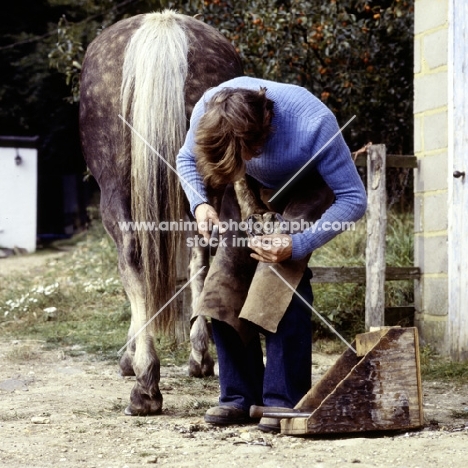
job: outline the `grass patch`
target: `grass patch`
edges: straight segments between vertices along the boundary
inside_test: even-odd
[[[451,361],[446,358],[442,358],[436,354],[430,346],[425,346],[420,349],[421,375],[424,380],[433,380],[454,383],[460,385],[464,385],[468,384],[468,362],[455,362]]]
[[[16,272],[2,278],[0,289],[0,326],[3,336],[12,339],[39,339],[45,342],[46,346],[66,348],[79,347],[86,351],[108,358],[116,352],[125,341],[130,315],[130,308],[122,287],[117,268],[117,257],[115,247],[100,223],[96,222],[86,235],[80,235],[69,254],[45,262],[44,266],[29,272]],[[38,254],[44,256],[46,251]]]
[[[6,354],[7,359],[11,362],[20,362],[31,361],[36,359],[40,357],[40,354],[37,346],[33,346],[29,344],[23,344],[25,345],[20,345],[13,347],[11,351]]]
[[[113,242],[105,232],[100,221],[96,220],[88,232],[66,242],[67,254],[47,261],[41,269],[15,273],[2,277],[0,284],[0,329],[3,336],[10,339],[35,339],[43,341],[47,348],[61,347],[67,353],[75,355],[87,352],[104,359],[117,359],[116,353],[126,341],[130,317],[130,307],[122,286],[117,266],[117,253]],[[314,288],[315,306],[348,340],[364,330],[365,285],[355,284],[316,284]],[[357,222],[355,231],[345,232],[314,253],[311,260],[311,266],[365,266],[366,227],[365,220]],[[413,257],[413,223],[411,214],[400,214],[390,211],[388,215],[387,244],[387,264],[393,266],[411,266]],[[187,363],[190,347],[188,342],[180,344],[170,337],[157,337],[156,346],[162,365],[182,365]],[[408,305],[413,302],[413,282],[387,282],[386,287],[386,306]],[[331,338],[330,332],[314,317],[315,338]],[[46,256],[48,252],[42,251],[35,255]],[[213,346],[210,351],[215,355]]]
[[[114,244],[105,231],[101,223],[97,219],[86,234],[79,234],[74,241],[67,241],[66,246],[70,253],[46,262],[40,270],[16,272],[1,278],[0,287],[0,330],[4,338],[26,340],[41,340],[45,348],[62,348],[68,355],[80,355],[84,352],[93,354],[102,359],[117,359],[117,351],[127,342],[127,333],[131,317],[130,305],[122,286],[117,264],[117,252]],[[189,343],[178,343],[171,337],[159,336],[156,340],[156,348],[163,365],[181,365],[187,363],[190,350]],[[40,251],[35,255],[45,256],[53,251]],[[26,359],[33,358],[24,351]],[[59,241],[62,249],[64,241]],[[13,358],[21,359],[19,355]]]
[[[18,414],[16,410],[11,410],[8,412],[1,412],[0,415],[0,421],[2,422],[19,421],[26,418],[26,416],[22,416]]]
[[[190,417],[203,416],[209,408],[213,407],[214,405],[213,401],[206,400],[197,398],[198,399],[191,399],[183,404],[179,406],[171,405],[166,405],[164,410],[164,414],[174,416],[179,415],[177,416]]]

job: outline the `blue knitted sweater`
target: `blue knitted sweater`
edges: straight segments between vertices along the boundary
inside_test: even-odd
[[[228,81],[207,91],[194,108],[185,142],[177,157],[177,169],[181,177],[182,186],[189,200],[192,213],[198,205],[208,201],[202,178],[197,171],[194,153],[194,134],[199,120],[205,110],[205,104],[213,94],[223,87],[258,89],[262,87],[267,88],[266,96],[274,102],[274,115],[272,123],[274,130],[267,140],[259,157],[246,161],[246,172],[268,188],[279,189],[315,156],[312,163],[335,194],[335,201],[313,228],[293,235],[292,259],[301,259],[336,236],[341,231],[330,228],[332,222],[335,228],[340,223],[356,221],[364,215],[367,204],[365,190],[334,116],[324,104],[304,88],[297,86],[248,77],[240,77]]]

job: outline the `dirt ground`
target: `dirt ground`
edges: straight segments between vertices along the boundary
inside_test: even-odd
[[[165,409],[162,415],[153,417],[125,417],[122,412],[133,384],[132,379],[119,377],[117,363],[97,361],[87,354],[71,357],[61,351],[44,350],[41,342],[0,342],[0,467],[7,467],[137,467],[152,464],[174,467],[224,467],[228,466],[285,467],[377,466],[386,467],[466,467],[468,462],[468,389],[437,382],[424,382],[424,404],[427,427],[411,432],[345,435],[329,437],[295,437],[262,433],[253,425],[218,428],[203,423],[203,415],[206,407],[217,402],[216,379],[205,387],[202,381],[187,378],[187,369],[182,367],[162,367],[161,383]],[[315,354],[314,359],[314,373],[317,377],[333,362],[333,356]],[[464,420],[452,416],[467,410],[467,416]]]
[[[202,380],[187,378],[187,367],[163,367],[161,371],[161,388],[164,398],[164,414],[154,417],[127,417],[122,415],[134,380],[119,376],[117,362],[100,361],[78,349],[50,351],[42,342],[5,340],[0,337],[0,467],[131,467],[138,467],[155,464],[170,467],[203,467],[254,466],[258,468],[360,466],[397,467],[468,467],[468,386],[457,387],[446,382],[424,381],[423,386],[426,426],[420,430],[409,432],[303,437],[265,434],[252,425],[217,428],[204,423],[203,416],[206,408],[217,403],[217,379]],[[338,357],[315,353],[313,357],[313,375],[316,380]],[[18,268],[18,262],[2,259],[0,267],[4,274],[8,268]]]

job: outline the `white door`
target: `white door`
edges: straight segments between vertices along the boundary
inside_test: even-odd
[[[22,248],[30,252],[34,252],[36,248],[37,202],[37,150],[22,148],[6,148],[0,147],[0,248]]]
[[[449,320],[447,341],[450,354],[454,360],[468,360],[468,2],[464,0],[450,0],[451,8],[450,17],[449,62],[449,88],[450,92],[449,103],[449,134],[450,138],[448,163],[449,167],[449,204],[448,261],[449,307],[448,314]]]

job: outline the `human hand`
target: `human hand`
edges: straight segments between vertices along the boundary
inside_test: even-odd
[[[259,261],[269,263],[279,263],[290,258],[292,254],[292,237],[287,234],[272,234],[270,235],[257,236],[249,239],[249,246],[254,252],[249,256]]]
[[[219,219],[215,209],[210,205],[206,203],[202,203],[196,207],[194,214],[197,222],[198,231],[205,239],[210,240],[210,228],[214,226],[219,224]]]

